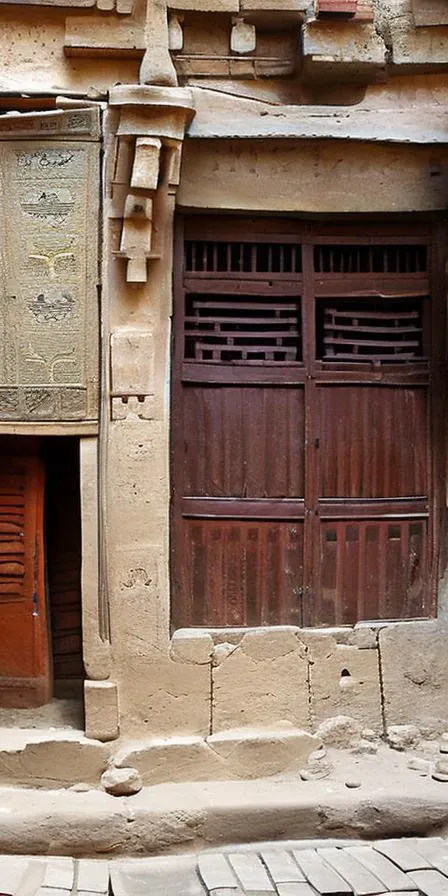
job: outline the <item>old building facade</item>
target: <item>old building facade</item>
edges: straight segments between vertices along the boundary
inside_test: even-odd
[[[25,781],[33,710],[67,698],[80,704],[79,724],[41,735],[43,780],[97,782],[107,762],[138,768],[146,782],[249,776],[300,766],[321,722],[343,714],[379,735],[390,725],[414,722],[427,736],[448,728],[446,604],[446,344],[448,4],[440,0],[179,0],[172,7],[156,0],[29,0],[23,4],[1,0],[0,161],[2,192],[0,399],[0,700],[2,725],[23,730],[22,743],[1,774]]]

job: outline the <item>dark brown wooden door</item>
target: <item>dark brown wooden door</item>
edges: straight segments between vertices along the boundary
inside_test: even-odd
[[[0,458],[0,706],[20,707],[35,706],[46,702],[51,697],[50,656],[44,580],[43,530],[44,470],[41,460],[32,457]]]
[[[287,222],[198,219],[187,221],[177,256],[173,386],[173,482],[172,527],[173,621],[175,625],[340,624],[366,619],[426,616],[433,612],[440,510],[435,487],[434,464],[441,454],[438,418],[442,322],[437,318],[439,281],[430,283],[439,252],[429,231],[401,234],[390,228],[323,229]]]

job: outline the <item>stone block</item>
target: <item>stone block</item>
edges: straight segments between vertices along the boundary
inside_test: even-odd
[[[422,20],[415,24],[409,0],[396,0],[394,6],[387,15],[385,11],[379,10],[379,24],[382,29],[387,28],[392,45],[393,59],[395,65],[409,66],[411,64],[417,67],[440,65],[446,64],[448,48],[448,36],[446,22],[443,28],[442,16],[438,26],[434,20],[430,20],[433,9],[427,9],[434,6],[425,2],[425,13],[428,18],[427,25],[433,26],[414,28],[414,24],[423,25]],[[447,17],[445,4],[444,17]]]
[[[431,736],[448,729],[448,630],[442,627],[436,622],[421,622],[390,625],[382,629],[379,634],[379,646],[382,670],[385,720],[387,726],[401,724],[412,724],[417,726],[424,735]]]
[[[160,139],[153,137],[137,137],[136,142],[134,160],[131,179],[131,187],[139,189],[156,190],[158,185],[159,175],[160,156],[162,143]]]
[[[359,721],[376,732],[382,731],[382,719],[378,651],[374,649],[361,649],[357,647],[337,643],[335,638],[328,635],[305,632],[301,636],[309,648],[311,712],[315,725],[334,716],[344,715]]]
[[[121,395],[139,395],[146,396],[154,392],[154,341],[152,331],[126,328],[122,328],[113,332],[111,336],[111,359],[112,389],[113,393]]]
[[[213,669],[213,733],[244,726],[258,727],[270,727],[286,721],[297,727],[307,727],[309,722],[308,711],[308,664],[306,650],[294,629],[284,630],[267,629],[248,632],[234,650],[220,659],[220,664]]]
[[[240,54],[251,53],[256,49],[256,30],[254,25],[249,24],[238,18],[237,17],[231,30],[230,41],[230,47],[232,52]]]
[[[366,70],[384,68],[386,60],[386,45],[375,29],[374,24],[315,21],[305,25],[303,29],[303,52],[305,69],[310,71],[322,67],[322,73],[330,78],[335,66],[341,74],[345,70],[354,72],[361,69]]]
[[[185,142],[182,160],[182,177],[177,198],[178,204],[186,207],[208,209],[213,208],[254,211],[349,213],[411,211],[442,208],[448,189],[448,176],[444,149],[436,146],[411,147],[401,144],[391,146],[335,139],[315,140],[225,140],[190,139]],[[430,177],[435,165],[440,165],[441,176]],[[281,127],[281,119],[277,119],[275,127]],[[274,152],[277,164],[271,165]],[[240,117],[236,126],[240,129]]]
[[[196,631],[189,629],[182,629],[174,632],[171,643],[170,654],[171,659],[177,662],[190,663],[202,665],[211,663],[213,648],[213,638],[206,632],[200,631]]]
[[[84,682],[84,696],[85,718],[86,736],[103,742],[117,739],[119,732],[118,692],[116,683],[109,681],[88,681]]]
[[[306,764],[311,753],[322,744],[319,738],[301,730],[285,727],[285,729],[269,731],[248,729],[231,730],[207,737],[207,743],[225,763],[228,776],[246,779],[261,778],[285,772],[298,772],[302,766]]]
[[[191,781],[218,780],[226,777],[225,764],[218,754],[208,746],[204,738],[195,736],[180,736],[169,738],[153,739],[135,744],[132,748],[125,748],[117,753],[113,761],[116,768],[131,766],[137,769],[145,786],[154,785],[167,782],[178,783]]]
[[[173,6],[177,10],[181,10],[199,12],[239,13],[239,0],[177,0]]]
[[[123,665],[119,682],[120,696],[120,726],[129,736],[164,737],[179,735],[191,735],[206,736],[210,731],[211,691],[210,669],[208,665],[174,662],[161,654],[147,661],[141,656],[134,656],[127,653],[123,658]]]
[[[71,785],[76,782],[92,783],[96,785],[107,764],[110,752],[106,745],[95,740],[85,738],[77,732],[61,731],[53,733],[23,730],[8,731],[8,736],[3,735],[0,753],[0,784],[5,786],[20,785],[51,788],[57,788]]]

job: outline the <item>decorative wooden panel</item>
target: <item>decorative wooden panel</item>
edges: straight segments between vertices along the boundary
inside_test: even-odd
[[[274,387],[220,387],[192,385],[184,388],[184,494],[194,496],[237,496],[243,498],[288,497],[302,496],[304,489],[304,406],[302,389]]]
[[[427,246],[423,244],[386,244],[370,242],[355,244],[324,244],[314,247],[314,269],[316,273],[345,274],[370,274],[374,273],[403,274],[423,273],[427,271],[428,261],[428,253]]]
[[[27,706],[44,704],[50,695],[50,666],[44,571],[43,527],[44,475],[42,463],[35,458],[1,458],[0,469],[0,706]]]
[[[295,243],[237,241],[239,242],[212,240],[186,240],[184,244],[184,269],[186,274],[198,274],[235,276],[240,277],[245,274],[255,275],[263,273],[286,274],[296,274],[301,272],[302,268],[301,247]]]
[[[205,520],[184,519],[182,523],[183,531],[181,562],[178,567],[182,582],[177,583],[179,593],[184,594],[182,603],[173,608],[175,625],[203,625],[222,626],[257,625],[281,623],[300,624],[300,600],[303,570],[303,524],[280,522]]]
[[[320,497],[365,498],[425,496],[428,492],[427,446],[428,433],[427,414],[427,392],[425,388],[414,389],[399,387],[364,385],[360,386],[332,386],[319,389],[319,429]]]
[[[98,380],[97,235],[99,180],[99,144],[85,135],[82,141],[76,129],[86,121],[80,109],[81,116],[65,116],[60,121],[60,129],[67,129],[67,139],[42,139],[38,126],[46,116],[19,116],[13,120],[0,125],[0,158],[2,201],[0,216],[3,244],[3,266],[0,272],[0,284],[3,297],[0,308],[0,327],[3,335],[0,347],[0,420],[72,420],[95,419],[98,407]],[[20,129],[33,137],[33,122],[39,141],[12,139]],[[50,116],[47,122],[51,130],[55,116]],[[74,129],[73,138],[69,138],[71,125]]]
[[[345,625],[368,619],[390,619],[409,618],[430,615],[430,593],[427,587],[427,520],[413,520],[359,521],[355,520],[322,522],[319,564],[319,585],[314,596],[314,605],[311,611],[315,624]]]
[[[319,303],[317,318],[318,340],[318,357],[327,361],[349,361],[358,362],[383,361],[395,363],[422,358],[424,354],[423,343],[423,307],[422,300],[365,300],[350,301],[340,299],[335,301]]]
[[[264,362],[273,364],[298,362],[301,358],[300,300],[280,296],[275,301],[272,296],[193,295],[189,294],[186,298],[185,331],[185,359],[203,362],[232,363]]]

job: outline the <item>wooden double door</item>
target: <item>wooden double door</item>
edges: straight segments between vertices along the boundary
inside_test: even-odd
[[[435,227],[419,228],[383,226],[320,227],[287,220],[197,218],[179,224],[175,292],[172,404],[172,612],[174,625],[229,626],[286,623],[305,625],[351,624],[359,620],[425,617],[433,613],[444,522],[444,471],[442,371],[444,353],[443,272],[443,234]]]

